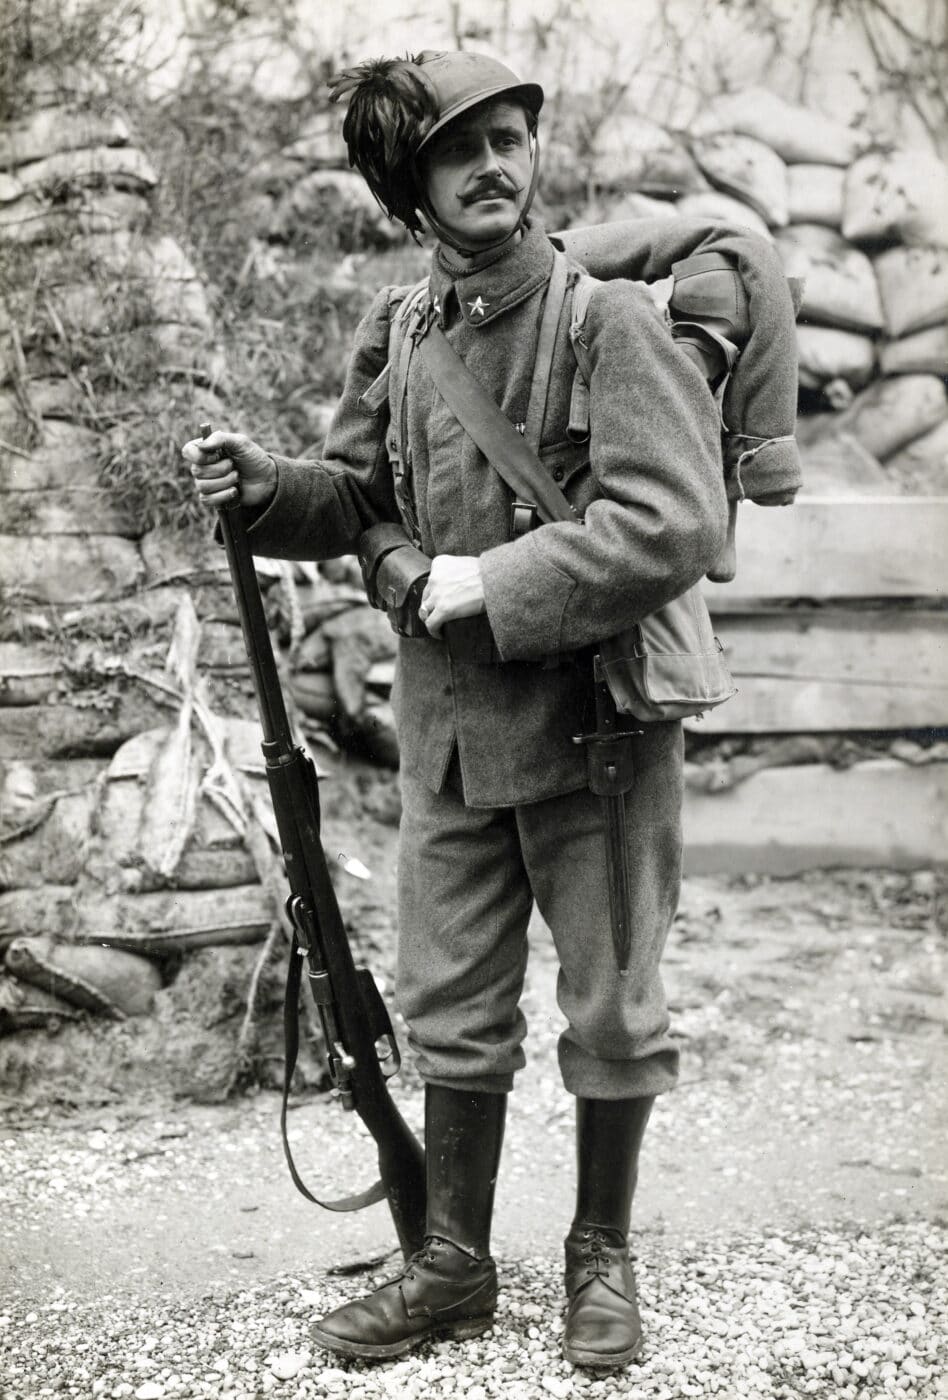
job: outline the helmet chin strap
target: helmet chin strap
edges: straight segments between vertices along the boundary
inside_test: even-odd
[[[484,255],[490,255],[492,261],[511,241],[517,238],[526,226],[526,220],[536,195],[540,170],[539,140],[536,133],[533,137],[533,155],[531,177],[526,198],[515,227],[507,234],[495,242],[473,249],[464,247],[436,216],[426,195],[420,196],[418,208],[426,223],[441,243],[446,245],[461,256],[468,259],[477,259]],[[422,182],[418,180],[419,188]]]

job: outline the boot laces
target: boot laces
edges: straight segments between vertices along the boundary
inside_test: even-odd
[[[408,1260],[403,1271],[402,1277],[413,1279],[415,1267],[422,1268],[427,1265],[431,1265],[437,1263],[437,1253],[433,1246],[433,1241],[430,1237],[424,1241],[423,1245],[412,1254]]]
[[[581,1236],[584,1243],[582,1254],[584,1261],[590,1266],[586,1272],[592,1274],[602,1273],[607,1266],[607,1251],[609,1247],[608,1240],[604,1232],[593,1228],[583,1230]]]

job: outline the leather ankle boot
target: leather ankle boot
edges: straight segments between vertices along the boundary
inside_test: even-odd
[[[641,1349],[642,1332],[633,1271],[628,1249],[628,1234],[631,1206],[637,1180],[639,1151],[654,1098],[641,1098],[615,1101],[577,1100],[577,1211],[565,1244],[566,1261],[565,1284],[569,1303],[564,1332],[564,1356],[575,1365],[599,1369],[617,1368],[631,1361]]]
[[[425,1244],[410,1258],[398,1276],[362,1299],[343,1305],[310,1329],[314,1343],[348,1358],[384,1359],[402,1355],[432,1336],[462,1339],[480,1335],[492,1325],[497,1296],[496,1268],[489,1251],[495,1185],[504,1129],[506,1096],[427,1086],[425,1124],[427,1198],[427,1219]]]

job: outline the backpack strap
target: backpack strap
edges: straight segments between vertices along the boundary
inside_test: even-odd
[[[539,453],[550,383],[557,334],[568,287],[568,264],[564,254],[556,249],[541,321],[529,401],[524,429],[524,439],[533,452]]]
[[[369,413],[378,413],[383,403],[388,401],[390,413],[389,424],[386,436],[386,447],[393,474],[394,492],[399,511],[406,529],[416,545],[419,541],[418,524],[411,487],[411,460],[407,437],[407,417],[405,409],[409,366],[418,331],[427,313],[429,282],[427,276],[411,288],[389,319],[388,359],[381,372],[360,397],[359,404]]]
[[[571,392],[567,435],[571,441],[578,443],[588,441],[590,434],[590,405],[588,345],[585,334],[585,325],[590,300],[600,281],[583,271],[578,277],[573,287],[569,336],[577,363]]]

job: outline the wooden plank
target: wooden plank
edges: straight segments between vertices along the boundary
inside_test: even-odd
[[[722,617],[717,626],[739,692],[728,703],[687,724],[697,733],[823,732],[937,727],[948,722],[948,612],[812,610],[810,609]]]
[[[738,576],[729,584],[704,583],[704,592],[712,613],[732,612],[754,602],[767,600],[932,597],[944,596],[946,585],[945,555],[948,538],[948,497],[874,497],[862,499],[802,497],[791,507],[763,508],[748,504],[739,509],[737,534]]]
[[[769,769],[758,773],[737,786],[718,793],[687,791],[684,810],[685,870],[688,874],[749,872],[788,875],[815,868],[854,867],[911,869],[944,864],[948,850],[948,763],[935,762],[916,767],[885,759],[866,762],[840,772],[821,764]]]

